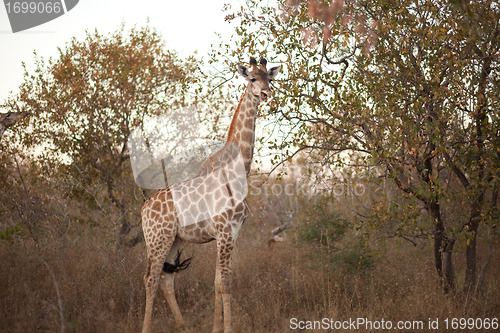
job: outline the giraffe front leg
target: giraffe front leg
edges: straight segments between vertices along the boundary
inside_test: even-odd
[[[230,333],[232,332],[230,292],[231,284],[231,259],[233,247],[233,240],[231,239],[223,239],[217,243],[218,255],[218,263],[217,267],[218,271],[216,275],[216,315],[219,308],[223,313],[224,333]],[[221,302],[223,306],[219,306]],[[214,319],[214,325],[215,323],[215,317]],[[216,327],[214,326],[214,332]],[[219,320],[219,325],[221,324]]]
[[[174,273],[164,273],[161,277],[161,282],[160,286],[174,316],[175,324],[180,327],[185,324],[183,317],[175,297],[174,280]]]
[[[153,237],[147,238],[147,233],[145,233],[146,239],[146,243],[148,247],[148,265],[145,277],[144,278],[146,293],[146,305],[143,328],[142,332],[147,333],[151,332],[153,308],[153,306],[157,290],[159,285],[164,263],[174,241],[174,237],[164,238],[158,247],[151,247]]]
[[[215,289],[215,299],[214,316],[213,329],[213,333],[219,333],[223,332],[223,306],[221,290],[221,279],[218,256],[217,255],[216,264]]]
[[[184,326],[185,323],[181,312],[175,297],[175,289],[174,285],[176,273],[167,273],[163,272],[161,276],[160,281],[160,286],[174,316],[175,322],[177,326]],[[180,238],[176,238],[174,242],[166,259],[166,262],[173,264],[176,258],[179,254],[182,248],[182,241]]]
[[[223,306],[224,329],[224,333],[232,333],[231,312],[231,308],[230,297],[231,299],[230,291],[231,281],[230,270],[227,276],[222,275],[221,280],[221,290]]]

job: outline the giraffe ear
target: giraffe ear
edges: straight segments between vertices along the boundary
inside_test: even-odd
[[[268,70],[268,74],[270,79],[273,79],[279,74],[280,70],[280,66],[275,66]]]
[[[242,65],[238,65],[237,67],[238,71],[238,73],[244,77],[246,79],[248,79],[249,74],[248,71],[247,67]]]

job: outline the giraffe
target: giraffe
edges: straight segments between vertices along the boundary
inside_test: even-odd
[[[8,128],[18,121],[28,116],[28,112],[7,112],[9,113],[0,114],[0,141],[3,136],[3,134],[7,128]]]
[[[279,72],[279,66],[266,70],[267,60],[262,58],[259,66],[253,56],[250,61],[251,71],[245,66],[238,65],[237,71],[247,80],[247,87],[235,111],[229,128],[225,145],[203,163],[198,174],[191,180],[170,186],[156,192],[144,204],[141,212],[142,224],[147,250],[148,264],[144,279],[146,290],[146,305],[143,329],[143,333],[150,332],[154,299],[159,285],[162,290],[172,311],[177,326],[184,326],[184,320],[175,297],[174,286],[174,273],[188,267],[190,258],[180,263],[180,254],[182,250],[183,242],[204,243],[215,240],[217,249],[215,282],[215,305],[213,327],[213,332],[223,332],[228,333],[232,331],[231,322],[230,290],[231,276],[231,256],[239,230],[248,215],[248,208],[243,191],[239,191],[242,178],[246,181],[252,162],[255,137],[255,127],[258,103],[270,96],[270,82]],[[183,194],[188,199],[184,211],[197,214],[188,214],[181,219],[176,197]],[[216,206],[212,211],[208,206],[212,204]],[[217,173],[220,177],[212,176]]]

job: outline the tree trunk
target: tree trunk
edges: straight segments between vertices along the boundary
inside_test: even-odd
[[[474,293],[475,298],[476,297],[478,296],[482,293],[484,286],[486,272],[490,264],[491,260],[493,256],[493,246],[491,238],[491,226],[489,226],[488,233],[489,248],[488,255],[482,266],[482,267],[477,278],[477,281]]]
[[[114,185],[110,177],[106,181],[107,184],[108,196],[113,204],[117,207],[120,212],[121,216],[121,226],[118,235],[118,247],[122,247],[126,246],[126,238],[132,229],[131,225],[128,218],[127,209],[125,205],[114,195]]]
[[[435,225],[434,234],[434,251],[435,267],[438,274],[441,279],[443,275],[442,266],[441,247],[443,242],[444,232],[444,226],[440,214],[439,207],[435,202],[430,205],[430,213],[434,220]]]
[[[439,203],[432,201],[434,202],[429,203],[429,210],[435,224],[434,235],[434,251],[435,267],[441,282],[443,289],[447,293],[453,290],[455,285],[454,280],[454,272],[452,258],[452,252],[455,240],[447,238],[445,234],[444,224],[440,212],[440,207]]]
[[[481,206],[483,199],[484,195],[481,194],[475,201],[472,205],[471,216],[468,225],[468,231],[471,235],[467,238],[466,255],[466,270],[464,290],[466,294],[470,292],[474,291],[475,286],[476,282],[476,258],[477,236],[478,227],[481,220]]]
[[[447,293],[454,290],[455,285],[454,272],[452,258],[453,249],[455,241],[456,240],[452,239],[444,238],[441,249],[442,249],[443,275],[443,288],[446,294]]]
[[[488,103],[486,96],[486,88],[489,75],[491,71],[491,59],[487,57],[483,60],[477,95],[477,103],[475,120],[476,134],[476,142],[477,152],[475,155],[475,161],[477,169],[477,175],[476,184],[477,188],[474,192],[478,195],[472,196],[471,210],[471,214],[468,225],[467,231],[471,233],[470,238],[467,239],[466,254],[466,272],[464,289],[466,293],[474,290],[476,279],[476,256],[477,234],[479,224],[482,218],[482,207],[484,199],[484,189],[480,183],[485,182],[484,136],[487,131],[487,127],[488,119],[486,115]],[[478,56],[484,56],[480,50]]]

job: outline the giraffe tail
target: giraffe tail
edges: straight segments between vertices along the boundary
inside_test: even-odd
[[[178,253],[174,264],[171,264],[167,262],[164,263],[163,267],[163,271],[167,273],[172,273],[179,272],[188,268],[191,262],[192,258],[192,257],[188,258],[181,262],[180,263],[180,258],[182,251],[178,251]]]

